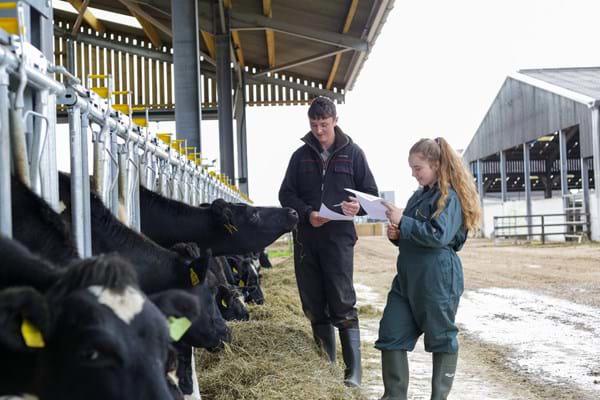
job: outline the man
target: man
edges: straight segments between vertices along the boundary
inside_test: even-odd
[[[324,97],[317,97],[311,104],[308,113],[311,131],[302,138],[304,145],[293,153],[279,193],[281,205],[295,209],[299,215],[298,231],[294,235],[294,258],[296,278],[304,313],[311,323],[316,343],[327,355],[331,363],[335,362],[336,354],[334,325],[338,328],[346,370],[344,382],[348,386],[360,386],[362,373],[360,355],[360,338],[355,291],[353,285],[353,250],[357,237],[353,221],[332,221],[318,214],[322,203],[331,209],[352,217],[359,213],[360,206],[356,199],[348,196],[344,188],[350,188],[376,195],[378,190],[362,150],[337,125],[336,104]]]

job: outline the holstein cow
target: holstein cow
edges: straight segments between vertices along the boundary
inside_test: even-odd
[[[214,294],[217,305],[224,319],[228,321],[245,321],[249,319],[248,311],[241,292],[234,286],[229,284],[224,274],[221,264],[223,261],[223,257],[211,257],[208,263],[207,282]],[[180,243],[170,248],[185,257],[195,258],[202,252],[196,243]]]
[[[171,398],[166,379],[168,352],[170,339],[167,321],[158,309],[138,288],[134,269],[119,257],[108,255],[81,261],[71,266],[54,286],[43,296],[31,288],[11,288],[0,291],[0,369],[2,376],[0,393],[11,394],[31,393],[45,400],[150,399],[162,400]]]
[[[293,229],[298,221],[297,213],[289,208],[261,207],[253,207],[248,205],[228,203],[221,199],[215,200],[212,204],[195,207],[162,196],[145,188],[140,187],[140,204],[141,226],[142,232],[162,246],[170,247],[178,243],[196,242],[203,249],[210,248],[214,256],[230,254],[242,254],[263,249],[283,234]]]
[[[257,260],[250,256],[227,256],[226,259],[232,269],[234,280],[241,289],[244,296],[245,301],[251,303],[260,304],[264,304],[264,296],[260,284],[260,277],[256,265],[258,265]]]
[[[191,288],[197,279],[193,276],[198,274],[198,269],[203,268],[202,264],[208,263],[208,258],[203,257],[190,261],[185,260],[176,253],[158,245],[153,241],[134,231],[120,222],[102,202],[98,195],[92,192],[90,196],[92,240],[92,254],[100,254],[114,251],[133,264],[136,268],[141,288],[144,292],[149,293],[175,288]],[[60,200],[66,206],[61,215],[70,224],[71,212],[70,179],[68,175],[60,172],[59,176]]]

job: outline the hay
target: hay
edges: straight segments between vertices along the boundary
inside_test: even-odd
[[[288,259],[271,269],[263,272],[263,284],[266,300],[264,306],[250,306],[251,322],[232,323],[233,341],[222,352],[212,354],[201,350],[197,350],[198,375],[203,400],[259,399],[268,400],[282,399],[323,400],[362,399],[366,398],[357,390],[347,388],[342,384],[343,374],[340,365],[331,366],[318,353],[312,337],[309,324],[302,312],[297,292],[291,259]]]

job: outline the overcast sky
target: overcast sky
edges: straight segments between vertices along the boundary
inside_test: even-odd
[[[444,136],[457,150],[466,147],[506,77],[511,72],[527,68],[600,65],[600,53],[597,49],[598,21],[600,2],[592,0],[396,0],[395,5],[352,91],[346,95],[346,104],[338,106],[339,124],[365,152],[380,190],[396,190],[396,202],[403,205],[416,187],[407,164],[408,151],[411,145],[421,137]],[[309,129],[305,107],[249,107],[247,120],[250,194],[257,205],[278,205],[277,193],[291,153],[302,144],[299,140]],[[218,130],[215,122],[205,122],[202,127],[203,152],[210,158],[218,158]]]

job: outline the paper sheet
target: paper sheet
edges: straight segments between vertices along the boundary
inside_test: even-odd
[[[354,194],[360,204],[367,214],[369,218],[377,220],[387,220],[385,213],[387,209],[382,202],[384,201],[382,198],[365,193],[352,189],[345,188],[345,190]]]
[[[319,215],[322,217],[327,218],[331,220],[339,220],[352,221],[354,217],[350,216],[347,216],[343,214],[335,212],[326,207],[324,204],[322,204],[319,211]]]

